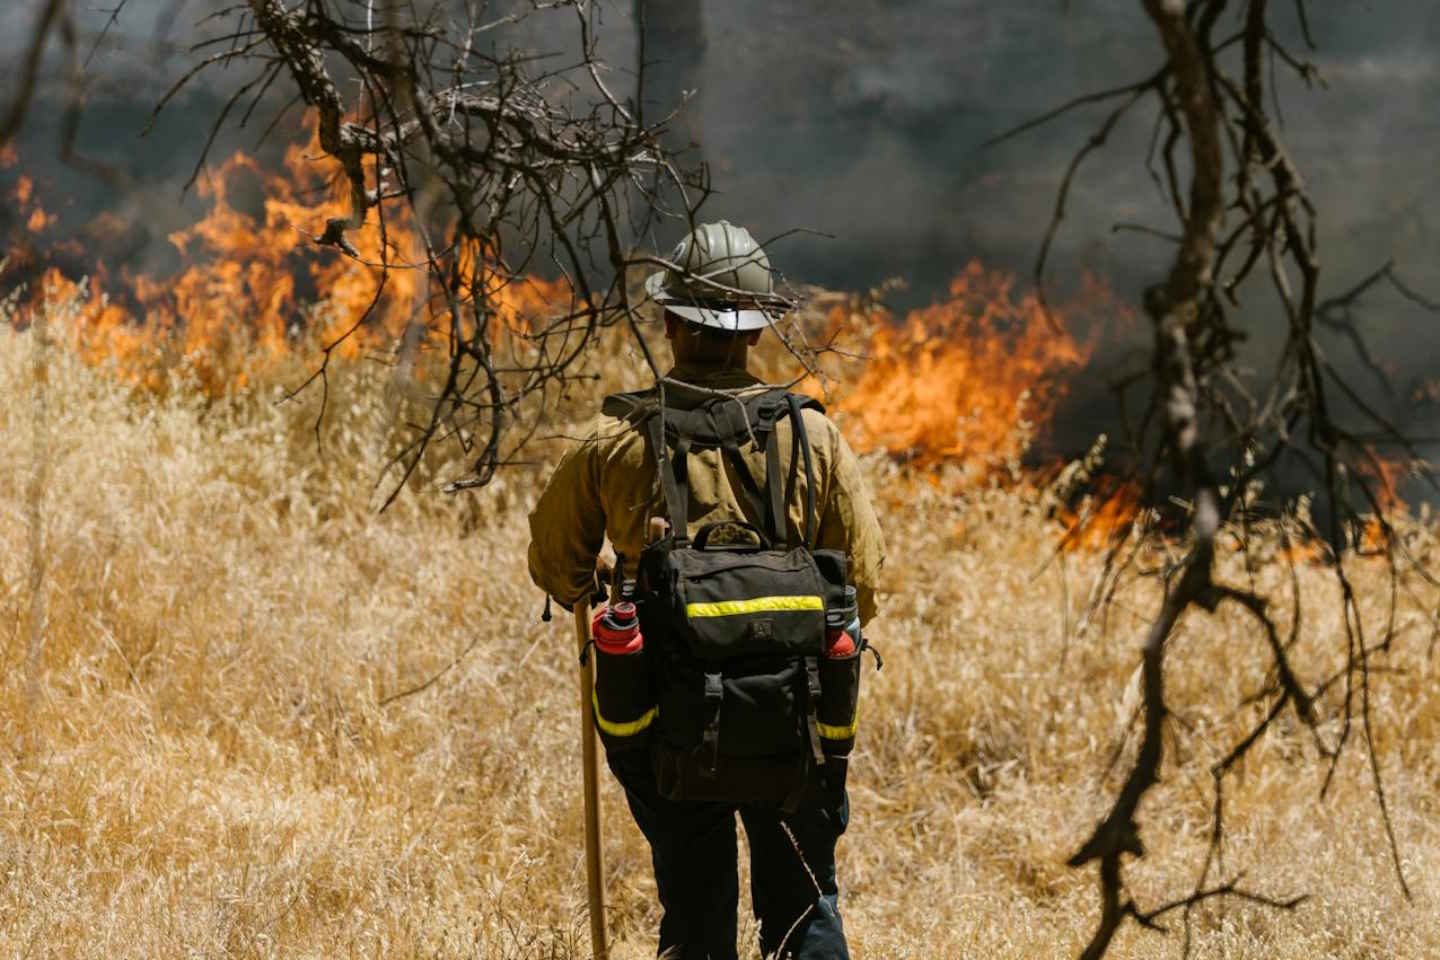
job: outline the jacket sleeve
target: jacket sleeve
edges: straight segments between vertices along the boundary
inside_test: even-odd
[[[593,587],[596,559],[604,540],[606,520],[599,493],[597,442],[592,439],[581,443],[567,453],[556,468],[529,518],[531,537],[528,553],[529,572],[534,583],[561,603],[570,604],[588,595]]]
[[[828,494],[821,517],[816,546],[828,549],[844,549],[850,557],[852,578],[856,589],[861,622],[868,622],[876,613],[876,592],[879,588],[885,550],[882,534],[859,461],[838,430],[831,427],[829,441],[830,476]]]

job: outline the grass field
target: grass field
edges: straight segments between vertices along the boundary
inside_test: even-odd
[[[267,384],[218,402],[178,388],[161,400],[141,396],[0,322],[0,628],[5,660],[0,736],[0,955],[22,957],[587,957],[575,663],[568,617],[540,622],[542,598],[525,575],[526,515],[559,447],[537,447],[538,465],[512,469],[485,490],[447,499],[434,484],[462,467],[438,462],[382,516],[373,509],[394,411],[381,373],[362,366],[343,372],[319,452],[311,428],[317,398],[277,407]],[[1079,552],[1046,566],[1058,529],[1023,491],[952,489],[874,456],[866,459],[890,545],[888,596],[871,633],[886,657],[883,673],[867,675],[859,749],[852,771],[853,823],[841,846],[842,908],[855,957],[1073,957],[1096,921],[1095,876],[1065,866],[1118,784],[1108,759],[1126,748],[1140,635],[1157,596],[1149,581],[1123,588],[1106,622],[1076,623],[1100,560]],[[1225,874],[1266,895],[1310,895],[1291,913],[1226,900],[1193,914],[1194,957],[1440,957],[1440,693],[1430,631],[1440,594],[1411,573],[1399,598],[1402,633],[1375,684],[1376,747],[1413,902],[1404,899],[1389,856],[1362,744],[1352,747],[1322,801],[1323,766],[1305,732],[1287,715],[1229,785]],[[1173,642],[1168,683],[1177,713],[1163,781],[1141,808],[1149,855],[1128,871],[1142,906],[1185,895],[1194,881],[1208,836],[1210,765],[1266,708],[1238,705],[1264,682],[1264,641],[1235,610],[1186,618]],[[652,956],[657,912],[647,852],[609,775],[602,786],[610,916],[618,958]],[[1332,573],[1303,565],[1302,677],[1313,682],[1340,663],[1344,646]],[[1127,926],[1111,952],[1117,958],[1179,956],[1181,921],[1173,915],[1168,936]],[[1375,629],[1389,600],[1378,561],[1353,560],[1367,624]],[[1278,562],[1254,572],[1289,624],[1289,574]],[[1407,534],[1431,572],[1440,571],[1440,544],[1417,520]],[[1224,576],[1248,579],[1237,556],[1225,557]],[[1333,739],[1338,699],[1320,704]]]

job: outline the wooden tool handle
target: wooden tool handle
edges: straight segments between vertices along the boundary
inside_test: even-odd
[[[592,949],[595,960],[608,960],[608,943],[605,924],[604,874],[600,838],[597,737],[593,709],[594,655],[585,656],[590,637],[590,605],[583,600],[575,602],[574,609],[577,639],[581,656],[580,671],[582,758],[583,765],[584,819],[587,880]]]

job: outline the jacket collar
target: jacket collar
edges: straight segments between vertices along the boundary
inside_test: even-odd
[[[744,368],[736,367],[703,369],[677,363],[666,375],[668,379],[675,380],[712,390],[736,390],[762,385],[761,381]]]

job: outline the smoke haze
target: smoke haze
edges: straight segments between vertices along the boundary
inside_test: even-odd
[[[695,93],[675,127],[677,141],[695,140],[718,189],[702,214],[746,224],[760,238],[803,226],[834,238],[799,235],[779,243],[771,257],[790,279],[854,291],[900,276],[910,285],[895,301],[901,307],[930,302],[972,257],[1028,275],[1067,163],[1105,114],[1093,106],[987,150],[983,142],[1072,96],[1143,78],[1162,58],[1152,25],[1132,0],[996,4],[982,0],[892,0],[888,2],[628,0],[605,7],[600,41],[617,93],[633,95],[639,18],[647,22],[647,110],[667,112],[686,88]],[[1316,50],[1306,51],[1298,23],[1280,21],[1282,40],[1317,64],[1326,86],[1309,89],[1281,63],[1275,73],[1287,140],[1318,204],[1325,294],[1341,292],[1388,259],[1411,286],[1440,299],[1440,165],[1435,160],[1440,131],[1440,5],[1339,3],[1314,6],[1311,24]],[[64,96],[58,79],[44,85],[19,145],[23,166],[44,165],[79,222],[105,209],[136,225],[123,239],[123,254],[143,269],[162,269],[177,258],[164,236],[198,216],[205,205],[180,191],[226,94],[249,75],[214,72],[166,111],[147,138],[138,137],[160,95],[196,57],[185,48],[226,24],[194,25],[210,7],[194,0],[131,0],[94,60],[78,145],[81,154],[117,168],[128,180],[123,189],[54,163]],[[1149,107],[1136,110],[1080,170],[1047,275],[1059,287],[1071,286],[1082,269],[1101,275],[1131,302],[1165,270],[1171,250],[1154,236],[1112,230],[1117,222],[1174,231],[1165,203],[1143,161],[1155,118]],[[1440,349],[1436,318],[1387,291],[1366,297],[1360,323],[1401,386],[1433,375]],[[573,17],[537,15],[506,35],[507,42],[562,58],[574,42]],[[19,49],[38,11],[34,0],[0,9],[7,72],[18,71]],[[212,156],[252,145],[274,107],[242,131],[226,127]],[[105,12],[79,10],[86,51],[105,22]],[[1081,400],[1075,415],[1088,424],[1090,401]],[[296,135],[292,121],[275,138],[282,144]],[[1256,289],[1250,299],[1270,310],[1268,294]],[[1264,334],[1263,314],[1246,318]],[[662,249],[677,237],[651,238]]]

